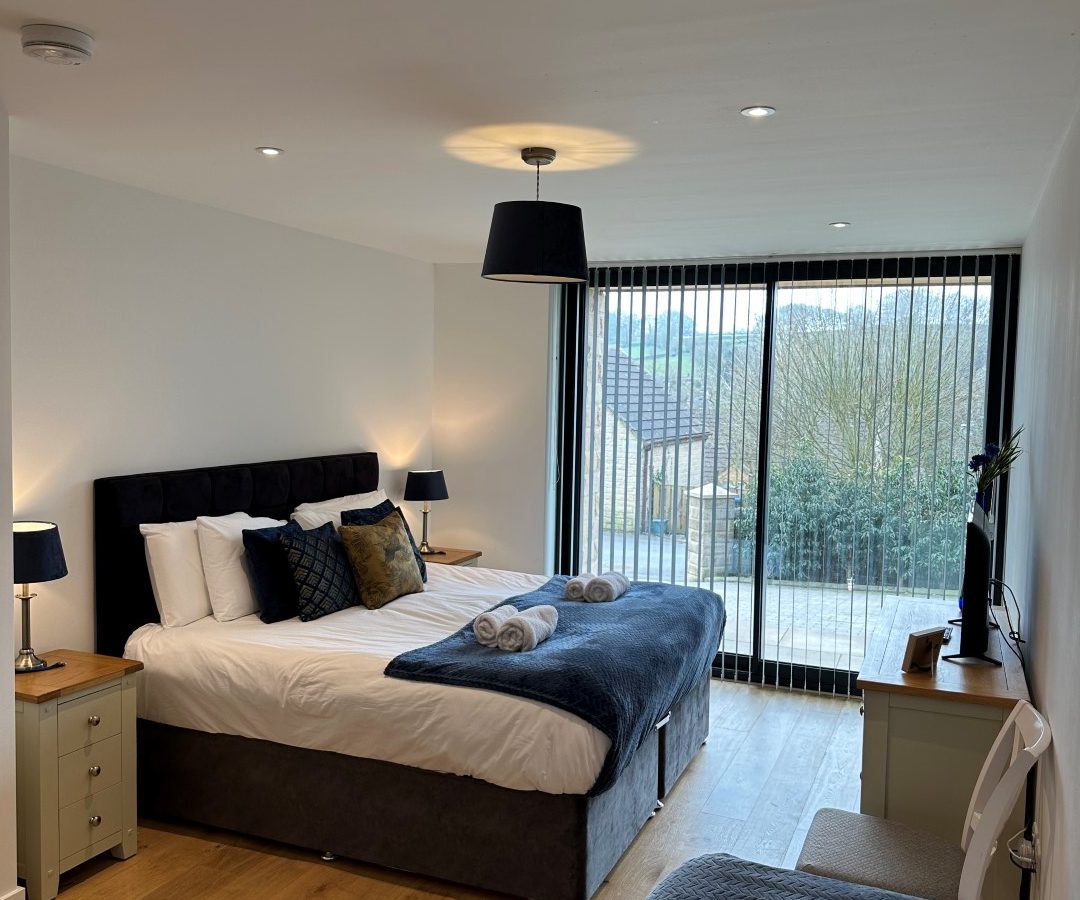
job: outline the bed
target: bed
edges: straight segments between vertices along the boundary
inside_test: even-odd
[[[142,815],[191,821],[538,900],[591,897],[699,748],[708,730],[708,671],[704,673],[648,735],[611,787],[596,796],[587,793],[608,751],[608,738],[578,717],[535,701],[487,691],[401,681],[381,675],[388,660],[406,650],[439,640],[483,609],[544,583],[543,576],[432,566],[427,592],[402,598],[381,610],[350,609],[316,622],[263,624],[253,617],[222,623],[211,618],[180,628],[160,628],[138,525],[239,511],[285,519],[297,504],[376,489],[379,463],[371,452],[106,478],[94,482],[97,648],[101,653],[135,655],[147,666],[140,687],[139,802]]]

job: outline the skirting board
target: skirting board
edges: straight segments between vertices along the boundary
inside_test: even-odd
[[[25,900],[25,889],[21,886],[12,889],[0,896],[0,900]]]
[[[665,728],[650,735],[612,788],[597,797],[510,790],[477,779],[229,735],[204,733],[141,720],[139,724],[139,806],[142,816],[186,820],[402,870],[538,900],[587,900],[596,890],[653,813],[659,793],[669,787],[704,739],[708,724],[709,679],[707,675],[675,708]],[[679,753],[667,753],[668,770],[661,774],[661,743],[678,734]]]

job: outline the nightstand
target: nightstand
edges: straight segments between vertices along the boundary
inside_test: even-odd
[[[58,894],[59,874],[107,850],[120,859],[130,858],[137,850],[136,795],[136,672],[144,667],[141,662],[70,650],[58,650],[42,655],[48,662],[65,661],[65,667],[15,676],[18,875],[25,879],[28,900],[51,900]]]
[[[477,561],[482,555],[482,551],[454,548],[436,547],[432,549],[443,552],[431,555],[424,554],[423,559],[428,563],[457,566],[470,566],[474,567],[478,565]]]

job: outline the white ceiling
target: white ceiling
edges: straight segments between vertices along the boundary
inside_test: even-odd
[[[432,261],[472,261],[481,258],[493,202],[531,196],[532,174],[465,163],[442,148],[445,140],[464,128],[519,121],[551,122],[610,130],[638,146],[635,157],[606,169],[544,172],[543,195],[583,206],[590,257],[597,260],[1016,245],[1021,241],[1060,137],[1076,108],[1080,83],[1080,2],[1069,0],[555,0],[539,3],[488,0],[0,0],[0,91],[12,117],[14,152],[37,160],[331,236]],[[43,65],[20,54],[18,26],[40,20],[83,26],[98,38],[94,61],[76,70]],[[746,120],[737,111],[751,102],[775,105],[780,113],[767,121]],[[286,148],[281,159],[264,160],[251,149],[263,143]],[[839,218],[855,223],[845,232],[826,227]]]

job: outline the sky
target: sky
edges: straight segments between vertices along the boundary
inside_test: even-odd
[[[608,295],[608,311],[613,314],[621,308],[621,315],[645,315],[651,317],[669,311],[682,312],[693,319],[697,333],[729,333],[750,330],[764,314],[767,297],[765,286],[738,285],[721,288],[702,289],[688,288],[610,291]],[[890,282],[886,284],[814,286],[779,286],[777,299],[781,306],[793,303],[816,306],[843,314],[855,308],[878,309],[884,297],[892,296],[897,286]],[[989,302],[990,286],[988,282],[978,285],[966,284],[961,287],[964,297],[970,300],[978,292],[979,303]],[[931,300],[940,303],[943,285],[938,281],[930,285]],[[907,281],[899,289],[904,297],[911,288]],[[956,287],[951,284],[945,287],[951,294]]]

